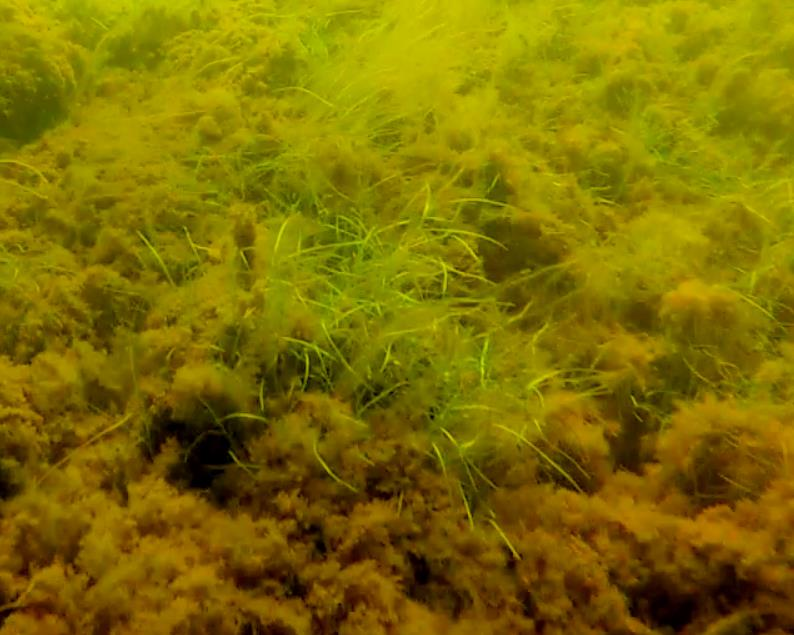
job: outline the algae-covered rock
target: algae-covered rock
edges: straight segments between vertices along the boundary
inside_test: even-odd
[[[57,24],[48,22],[34,13],[25,3],[0,0],[0,48],[3,52],[0,58],[0,137],[19,142],[29,142],[66,117],[76,88],[76,76],[79,69],[79,49],[59,37]]]

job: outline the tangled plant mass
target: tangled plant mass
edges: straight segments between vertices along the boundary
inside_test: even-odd
[[[794,11],[782,2],[681,0],[572,2],[322,0],[90,1],[0,0],[0,407],[0,635],[134,634],[307,635],[447,634],[780,635],[794,631],[794,484],[792,187]]]

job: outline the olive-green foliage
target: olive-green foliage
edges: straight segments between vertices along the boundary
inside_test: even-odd
[[[276,356],[263,360],[280,383],[296,381],[303,390],[318,389],[333,391],[354,404],[357,412],[386,404],[431,373],[440,373],[439,366],[456,363],[444,341],[457,332],[461,338],[482,329],[494,302],[487,294],[488,284],[480,272],[479,260],[471,246],[477,236],[459,223],[406,215],[392,223],[381,224],[354,211],[309,224],[312,230],[305,243],[296,237],[290,225],[307,224],[298,217],[284,217],[273,226],[270,258],[257,255],[257,261],[268,267],[269,275],[254,284],[255,294],[262,299],[261,320],[255,328],[265,336],[252,339],[260,343],[276,333],[282,340],[275,350]],[[284,370],[292,368],[292,380]],[[289,324],[290,332],[281,330]]]
[[[26,142],[33,139],[67,115],[76,84],[76,77],[81,65],[77,48],[61,38],[55,25],[35,13],[23,3],[10,3],[6,1],[0,4],[0,44],[3,54],[0,64],[0,136],[19,142]]]

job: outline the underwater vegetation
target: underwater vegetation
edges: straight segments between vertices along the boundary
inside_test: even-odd
[[[179,0],[0,0],[0,389],[0,635],[120,634],[339,635],[451,634],[778,635],[794,631],[794,489],[791,460],[794,449],[794,174],[794,8],[775,0],[530,1],[442,0]]]

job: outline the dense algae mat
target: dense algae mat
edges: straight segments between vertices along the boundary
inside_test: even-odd
[[[780,635],[794,631],[794,340],[794,110],[794,10],[781,0],[543,1],[440,0],[204,1],[0,0],[0,611],[0,634],[537,634]]]

